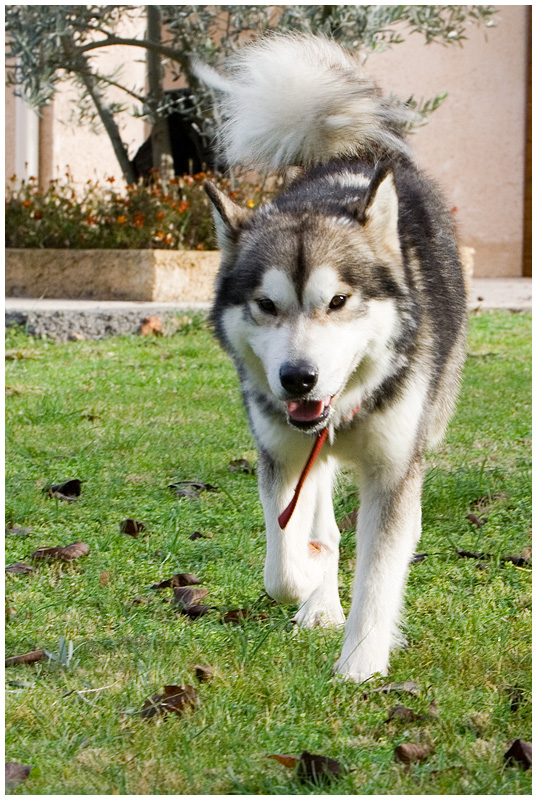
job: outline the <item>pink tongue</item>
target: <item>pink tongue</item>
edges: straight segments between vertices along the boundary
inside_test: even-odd
[[[313,421],[320,417],[325,409],[330,404],[330,398],[326,398],[319,401],[312,400],[292,401],[287,402],[287,409],[290,417],[296,421],[305,422]]]

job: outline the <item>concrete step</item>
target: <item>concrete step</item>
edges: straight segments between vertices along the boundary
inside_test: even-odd
[[[162,321],[163,331],[172,330],[178,316],[200,312],[207,314],[211,304],[202,302],[172,303],[134,302],[27,298],[5,298],[5,317],[6,325],[24,324],[30,334],[36,336],[50,336],[59,341],[78,339],[102,339],[108,336],[140,333],[143,323],[150,317],[159,317]],[[473,279],[469,302],[469,309],[524,311],[531,309],[532,301],[531,278]]]

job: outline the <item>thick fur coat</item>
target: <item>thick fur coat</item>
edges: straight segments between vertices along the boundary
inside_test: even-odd
[[[387,670],[390,650],[397,641],[407,568],[421,533],[421,496],[425,450],[442,436],[455,404],[465,350],[466,309],[464,283],[451,220],[435,187],[415,166],[403,134],[409,115],[400,106],[384,98],[355,59],[331,40],[308,36],[280,35],[246,46],[230,64],[224,77],[198,64],[198,74],[217,89],[225,122],[221,138],[226,162],[266,170],[294,168],[297,176],[279,196],[256,211],[244,210],[209,184],[222,258],[212,316],[217,336],[236,365],[250,422],[259,450],[259,488],[266,521],[267,555],[264,576],[267,593],[282,603],[299,604],[295,619],[300,626],[345,624],[343,647],[335,671],[358,682]],[[351,606],[346,623],[338,594],[338,530],[332,506],[333,483],[339,467],[353,468],[360,487],[356,569]],[[328,436],[300,491],[294,512],[283,530],[280,524],[316,438],[326,429]]]

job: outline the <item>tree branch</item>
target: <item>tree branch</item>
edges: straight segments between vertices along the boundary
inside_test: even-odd
[[[143,48],[169,58],[179,63],[183,66],[188,64],[189,57],[172,47],[151,41],[118,37],[112,34],[105,39],[101,40],[77,47],[78,53],[84,53],[96,49],[109,46],[120,45],[138,47]]]
[[[122,140],[119,130],[112,113],[103,100],[98,87],[98,80],[90,68],[88,60],[79,50],[71,38],[65,35],[60,38],[66,55],[71,60],[95,106],[102,123],[108,135],[127,184],[135,183],[136,179],[133,167],[128,157],[128,153]]]

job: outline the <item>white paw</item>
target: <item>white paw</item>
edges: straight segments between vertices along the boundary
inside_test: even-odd
[[[308,599],[299,609],[292,621],[302,627],[311,628],[320,626],[323,627],[342,627],[345,623],[345,617],[338,598],[328,602],[324,596],[318,592],[314,592]]]
[[[365,682],[375,675],[385,676],[387,673],[387,667],[383,669],[382,668],[376,669],[372,667],[365,667],[361,670],[358,665],[350,665],[340,659],[335,664],[333,672],[335,676],[343,680],[351,681],[359,684]]]
[[[389,650],[386,648],[379,648],[376,653],[359,646],[353,650],[344,644],[342,653],[339,659],[334,666],[334,673],[345,680],[353,681],[356,683],[362,683],[370,678],[374,675],[379,675],[383,676],[388,674],[388,666]]]

